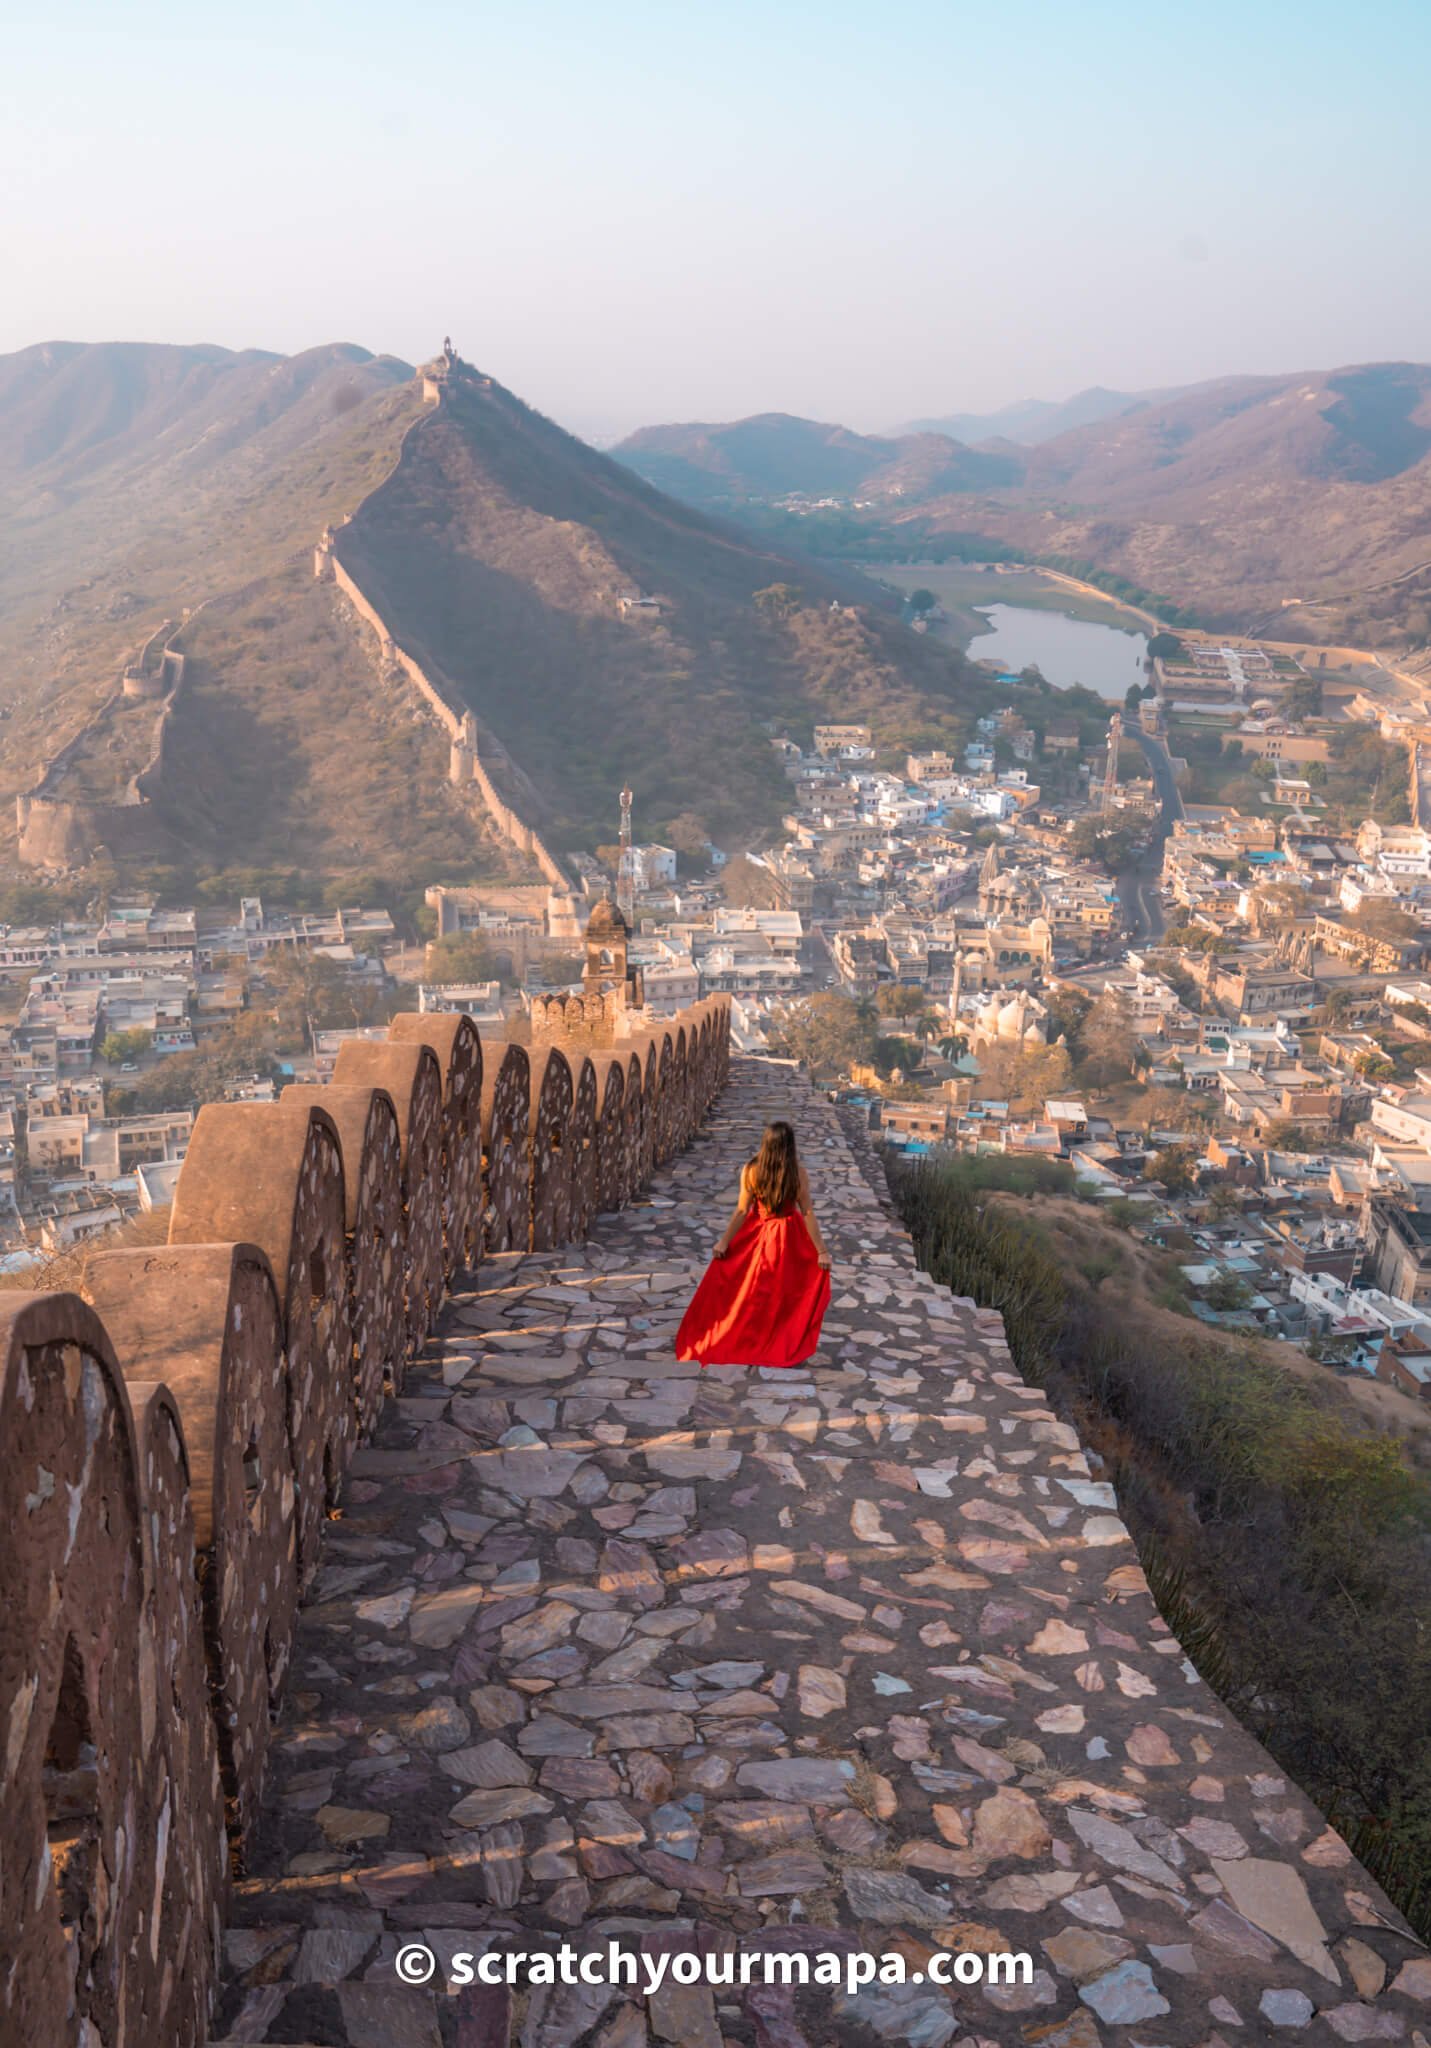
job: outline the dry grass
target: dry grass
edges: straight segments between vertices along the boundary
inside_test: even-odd
[[[0,725],[0,797],[32,784],[43,761],[65,743],[112,689],[121,663],[161,620],[276,568],[355,507],[392,467],[404,427],[421,407],[414,386],[393,380],[401,366],[355,363],[335,354],[278,390],[263,365],[219,379],[205,391],[196,378],[189,407],[166,411],[161,390],[152,417],[142,409],[130,432],[62,436],[40,461],[32,458],[33,423],[0,405],[0,657],[4,671],[4,718]],[[109,373],[106,350],[92,350],[88,377],[99,394]],[[12,832],[11,813],[0,806],[0,834]]]
[[[1095,1294],[1116,1293],[1121,1312],[1145,1336],[1148,1350],[1156,1354],[1159,1346],[1185,1342],[1194,1330],[1205,1343],[1245,1352],[1276,1365],[1312,1389],[1339,1414],[1403,1439],[1410,1463],[1431,1472],[1431,1405],[1361,1374],[1340,1375],[1292,1344],[1239,1333],[1223,1341],[1215,1328],[1192,1322],[1160,1301],[1171,1261],[1104,1218],[1095,1206],[1071,1198],[1040,1195],[1016,1199],[996,1194],[987,1199],[1020,1223],[1036,1223],[1071,1283],[1090,1287]]]
[[[192,867],[290,867],[329,877],[386,877],[409,884],[442,873],[469,879],[507,879],[514,867],[485,832],[475,797],[461,796],[447,780],[448,743],[406,682],[381,675],[374,638],[332,585],[317,583],[301,564],[205,611],[184,634],[189,674],[174,720],[159,809]]]
[[[35,1293],[71,1292],[88,1299],[86,1277],[91,1259],[98,1253],[167,1244],[172,1211],[169,1205],[139,1214],[68,1251],[42,1257],[23,1270],[0,1273],[0,1289]]]

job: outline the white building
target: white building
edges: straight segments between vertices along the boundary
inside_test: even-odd
[[[1374,1128],[1403,1143],[1418,1146],[1431,1154],[1431,1096],[1407,1096],[1399,1102],[1380,1096],[1371,1104],[1371,1121]]]
[[[677,873],[677,855],[675,849],[657,844],[633,846],[636,887],[640,890],[651,890],[675,882]]]
[[[506,1021],[500,994],[500,982],[493,980],[476,983],[440,984],[421,983],[418,989],[418,1011],[423,1014],[460,1012],[471,1017],[478,1027],[489,1026],[497,1029]]]
[[[772,952],[786,959],[797,959],[804,936],[803,923],[798,911],[721,908],[715,910],[713,920],[713,937],[716,943],[747,935],[759,935],[769,941]]]

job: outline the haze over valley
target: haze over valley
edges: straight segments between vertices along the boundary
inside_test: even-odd
[[[1212,628],[1267,631],[1329,645],[1341,640],[1408,653],[1425,647],[1431,633],[1431,370],[1421,364],[1380,363],[1286,377],[1238,377],[1145,398],[1088,392],[1060,412],[1095,414],[1083,425],[1055,417],[1024,446],[996,433],[969,445],[923,422],[920,430],[881,440],[774,414],[729,424],[647,427],[618,445],[615,454],[677,496],[770,523],[772,507],[804,517],[811,542],[869,558],[997,554],[1105,572]],[[960,424],[996,428],[997,418]]]

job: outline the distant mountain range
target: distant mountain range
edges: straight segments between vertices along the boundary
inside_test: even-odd
[[[1139,404],[1180,395],[1176,389],[1138,393],[1125,393],[1094,386],[1064,401],[1026,400],[1013,403],[988,414],[958,413],[914,421],[895,431],[902,434],[937,433],[968,443],[998,440],[1026,446],[1037,445],[1070,430],[1113,418]]]
[[[343,555],[407,647],[443,672],[534,784],[554,843],[586,847],[615,836],[616,793],[630,779],[643,831],[663,829],[683,814],[728,841],[776,824],[789,792],[763,725],[859,715],[889,739],[960,734],[987,679],[952,650],[908,632],[890,595],[852,573],[797,559],[662,493],[465,365],[429,407],[409,365],[344,345],[287,357],[214,348],[59,344],[0,358],[0,849],[11,827],[9,802],[113,691],[120,665],[160,622],[201,606],[182,634],[190,665],[166,740],[165,827],[184,858],[204,872],[296,864],[328,876],[470,871],[475,827],[446,784],[446,744],[416,716],[413,692],[379,670],[373,641],[329,583],[314,583],[311,548],[326,525],[343,523]],[[939,460],[920,472],[920,491],[956,488],[959,471]],[[85,771],[103,781],[103,748]]]
[[[616,455],[692,502],[727,506],[836,495],[868,521],[909,529],[909,553],[918,556],[922,537],[959,533],[1010,544],[1034,558],[1062,557],[1116,572],[1142,589],[1171,596],[1225,627],[1276,617],[1289,633],[1390,645],[1421,640],[1431,571],[1431,366],[1382,363],[1286,376],[1227,378],[1162,394],[1084,393],[1065,408],[1015,408],[1000,440],[971,447],[931,428],[883,440],[773,414],[729,425],[649,428],[621,443]],[[1052,413],[1081,409],[1103,414],[1044,436]],[[996,415],[956,422],[974,428],[995,425]]]
[[[646,428],[620,442],[611,453],[654,485],[692,504],[727,507],[750,501],[774,501],[788,496],[898,498],[919,502],[951,492],[993,489],[1018,482],[1022,468],[1016,457],[964,447],[941,432],[911,432],[897,437],[874,437],[780,413],[769,413],[725,425],[693,424]]]

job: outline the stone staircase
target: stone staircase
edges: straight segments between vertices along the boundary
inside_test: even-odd
[[[1429,2040],[1431,1961],[1338,1837],[1200,1682],[1153,1605],[1109,1488],[1093,1480],[1076,1438],[1013,1369],[999,1322],[921,1276],[863,1148],[790,1066],[740,1059],[698,1138],[635,1207],[601,1218],[582,1247],[487,1260],[476,1293],[457,1296],[352,1472],[299,1633],[255,1851],[233,1901],[216,2038],[365,2048],[599,2048],[1034,2043],[1044,2047]],[[813,1367],[780,1373],[677,1364],[672,1335],[767,1116],[792,1113],[836,1266],[833,1304]],[[453,1951],[604,1944],[614,1934],[652,1951],[898,1951],[913,1975],[939,1949],[1027,1952],[1032,1983],[946,1990],[925,1981],[858,1991],[666,1984],[651,1997],[587,1983],[526,1990],[442,1984]],[[419,1940],[439,1958],[431,1984],[400,1983],[393,1958]]]

